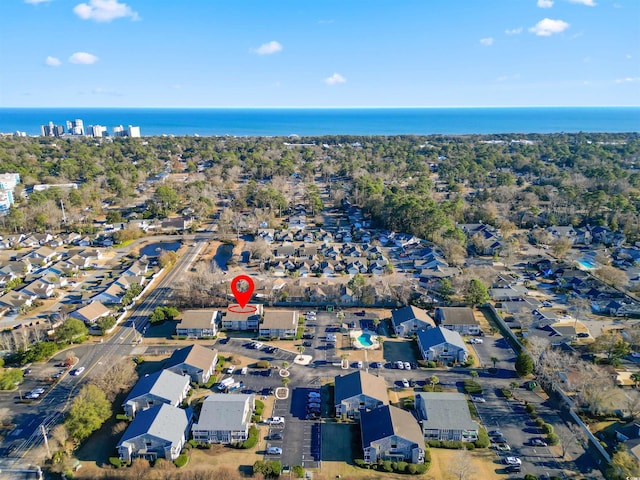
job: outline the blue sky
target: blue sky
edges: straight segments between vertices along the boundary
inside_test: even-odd
[[[400,106],[413,107],[466,106],[640,105],[640,0],[0,0],[0,107],[350,107]]]

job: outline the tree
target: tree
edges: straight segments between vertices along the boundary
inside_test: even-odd
[[[634,383],[637,389],[640,384],[640,371],[635,371],[630,377],[630,378]]]
[[[348,283],[348,287],[353,291],[355,297],[360,300],[364,291],[366,284],[366,280],[364,276],[358,273],[350,279]]]
[[[435,385],[439,383],[439,379],[436,375],[432,375],[431,377],[430,375],[429,381],[432,387],[432,391],[434,391],[435,387]]]
[[[465,480],[470,479],[474,471],[470,453],[465,447],[457,451],[452,457],[449,467],[449,472],[458,480]]]
[[[493,356],[492,356],[490,360],[491,360],[493,364],[493,368],[495,371],[496,367],[496,363],[500,360],[497,357]]]
[[[111,403],[106,397],[105,393],[93,384],[88,384],[82,388],[74,400],[64,423],[68,430],[70,437],[79,443],[86,439],[92,433],[101,427],[104,422],[111,416]]]
[[[597,353],[603,353],[607,356],[607,360],[610,362],[615,359],[623,357],[630,353],[630,345],[625,340],[620,333],[612,330],[608,330],[600,334],[590,346],[591,351]]]
[[[572,246],[572,242],[568,238],[564,237],[560,237],[551,243],[551,249],[553,253],[557,258],[562,259],[566,254]]]
[[[613,455],[611,463],[607,471],[607,478],[614,480],[626,480],[635,477],[640,477],[640,466],[632,455],[623,446]]]
[[[67,318],[55,331],[55,335],[56,341],[63,343],[70,343],[79,338],[87,336],[89,332],[84,322],[75,318]]]
[[[625,272],[613,266],[606,265],[597,269],[592,273],[606,283],[616,288],[620,288],[625,286],[628,284],[629,280]]]
[[[533,372],[533,361],[530,356],[525,350],[521,350],[517,356],[515,364],[515,368],[518,374],[522,377],[529,375]]]
[[[475,278],[470,281],[465,297],[465,300],[469,303],[473,305],[481,305],[486,303],[490,299],[487,286],[482,283],[479,279]]]

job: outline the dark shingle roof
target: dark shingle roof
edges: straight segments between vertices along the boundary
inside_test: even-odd
[[[394,435],[401,437],[415,443],[418,446],[424,446],[424,439],[420,428],[414,416],[408,412],[396,407],[387,405],[370,411],[363,411],[360,418],[361,428],[362,444],[364,448],[370,446],[372,442]]]
[[[392,321],[396,326],[408,321],[415,319],[422,321],[431,325],[431,326],[435,326],[434,320],[428,315],[426,311],[420,309],[413,306],[409,306],[401,308],[392,311]]]
[[[387,388],[384,378],[375,376],[363,371],[357,371],[350,374],[335,377],[335,403],[337,404],[346,399],[362,394],[379,400],[385,405],[389,403],[388,397]]]

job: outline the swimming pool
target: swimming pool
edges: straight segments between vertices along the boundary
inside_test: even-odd
[[[597,268],[595,264],[592,260],[584,258],[577,262],[579,265],[585,269],[590,270]]]
[[[367,333],[362,333],[361,335],[357,337],[358,342],[364,347],[369,347],[373,346],[373,341],[372,343],[371,335]]]

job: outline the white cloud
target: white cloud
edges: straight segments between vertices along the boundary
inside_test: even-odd
[[[617,79],[616,78],[615,83],[619,84],[628,83],[635,83],[640,82],[640,77],[626,77],[624,78]]]
[[[569,23],[561,20],[557,20],[545,18],[528,30],[538,36],[550,36],[557,33],[561,33],[569,27]]]
[[[554,3],[553,0],[538,0],[537,5],[538,7],[543,8],[550,8],[552,7]]]
[[[56,67],[60,66],[63,63],[57,57],[49,56],[46,57],[45,63],[47,66]]]
[[[522,27],[517,27],[519,28],[509,29],[505,30],[505,34],[510,35],[517,35],[521,33],[522,33],[523,29]]]
[[[52,0],[24,0],[25,3],[35,5],[42,3],[47,3],[51,1]]]
[[[484,46],[490,46],[493,44],[494,40],[493,38],[489,37],[488,38],[484,38],[480,39],[480,43]]]
[[[275,41],[271,41],[262,45],[253,51],[260,55],[270,55],[282,51],[283,47],[279,42]]]
[[[87,65],[92,64],[98,61],[98,57],[92,54],[85,52],[76,52],[69,57],[69,61],[70,63]]]
[[[131,17],[132,20],[139,20],[138,14],[134,11],[126,3],[118,3],[118,0],[89,0],[89,3],[80,3],[73,8],[73,12],[79,17],[84,20],[93,20],[97,22],[109,22],[118,18]]]
[[[597,5],[594,0],[569,0],[570,3],[581,4],[586,6],[590,6],[592,7]]]
[[[323,80],[326,84],[331,86],[339,84],[343,84],[347,81],[346,80],[342,75],[338,73],[334,73],[333,75]]]

